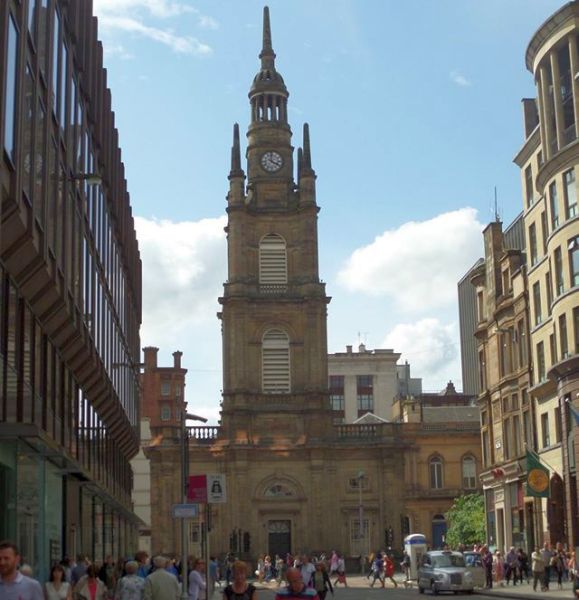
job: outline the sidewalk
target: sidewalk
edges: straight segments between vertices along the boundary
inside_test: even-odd
[[[489,589],[474,590],[476,594],[484,596],[503,598],[526,599],[541,599],[560,600],[573,597],[573,586],[572,582],[563,582],[563,586],[561,590],[557,589],[557,582],[551,582],[549,591],[543,592],[539,590],[533,591],[532,585],[526,583],[515,586],[500,586]]]

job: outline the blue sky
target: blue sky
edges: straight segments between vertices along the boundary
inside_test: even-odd
[[[519,171],[511,161],[523,142],[521,99],[535,94],[532,76],[525,68],[525,51],[530,38],[545,19],[563,4],[549,0],[404,0],[274,0],[269,2],[276,64],[290,92],[289,115],[296,147],[300,145],[303,122],[310,123],[313,165],[318,175],[320,273],[332,298],[328,320],[328,345],[331,353],[362,341],[370,348],[393,348],[411,363],[413,376],[422,377],[425,390],[440,390],[450,378],[461,389],[456,282],[482,253],[481,229],[493,218],[494,186],[505,225],[522,210]],[[183,350],[183,365],[189,369],[186,394],[190,409],[216,419],[221,387],[221,346],[217,299],[226,275],[224,221],[233,122],[239,122],[243,137],[249,121],[248,89],[258,68],[263,3],[252,0],[94,0],[114,107],[143,262],[144,284],[143,345],[159,346],[161,364],[170,365],[172,351]]]

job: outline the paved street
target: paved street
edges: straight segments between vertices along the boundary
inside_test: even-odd
[[[407,590],[401,584],[397,589],[391,584],[384,589],[376,587],[371,589],[369,586],[369,581],[365,578],[358,576],[348,577],[348,589],[341,586],[334,590],[334,599],[339,600],[377,600],[380,598],[386,598],[389,600],[405,600],[413,599],[418,600],[418,593],[416,588]],[[270,585],[264,585],[259,589],[258,596],[259,600],[273,600],[275,595],[275,584]],[[221,600],[221,595],[216,592],[212,600]],[[326,600],[332,600],[331,594],[328,595]]]
[[[348,588],[339,587],[335,592],[333,599],[331,595],[327,595],[327,600],[376,600],[381,598],[387,600],[408,600],[429,599],[433,597],[428,593],[420,597],[415,586],[406,590],[401,584],[397,589],[388,584],[385,589],[379,588],[369,588],[369,583],[366,578],[358,576],[350,576],[348,580]],[[556,590],[556,585],[547,593],[541,593],[533,592],[532,586],[526,584],[514,587],[499,587],[492,590],[481,590],[477,594],[481,600],[493,596],[500,598],[554,600],[572,597],[571,583],[566,582],[561,590]],[[259,588],[258,600],[273,600],[275,595],[275,584],[264,585]],[[211,600],[222,600],[222,595],[218,589]],[[438,598],[452,598],[454,594],[441,594]],[[468,595],[461,596],[466,599]]]

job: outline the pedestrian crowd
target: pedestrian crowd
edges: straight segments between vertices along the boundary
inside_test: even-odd
[[[22,562],[17,546],[10,541],[0,542],[0,600],[179,600],[182,594],[181,565],[175,560],[162,555],[156,556],[150,561],[147,552],[137,552],[133,558],[116,560],[109,556],[102,564],[91,562],[86,556],[78,556],[75,562],[65,559],[52,566],[47,581],[42,584],[35,579],[31,567]],[[297,597],[311,600],[325,600],[327,593],[334,593],[334,586],[341,584],[347,587],[344,557],[333,551],[329,560],[324,555],[314,560],[306,554],[297,557],[287,554],[285,558],[264,556],[259,558],[255,575],[258,583],[277,582],[277,600],[292,600]],[[188,563],[187,590],[188,600],[200,600],[206,596],[211,598],[217,585],[224,600],[257,600],[257,586],[247,580],[250,571],[247,563],[239,560],[230,552],[221,563],[213,555],[208,566],[209,582],[205,578],[206,564],[201,558],[193,559]],[[282,587],[284,581],[288,584]]]
[[[23,564],[15,543],[0,541],[0,600],[179,600],[182,594],[181,565],[175,560],[162,555],[156,556],[150,561],[147,552],[137,552],[132,559],[115,561],[109,556],[102,564],[90,562],[85,556],[78,556],[75,562],[65,559],[52,566],[47,581],[42,584],[36,580],[30,566]],[[212,598],[214,590],[218,587],[223,600],[258,600],[258,585],[274,584],[276,591],[276,600],[325,600],[328,593],[334,595],[335,588],[341,585],[348,587],[344,556],[333,550],[329,555],[312,556],[305,554],[294,556],[288,553],[285,557],[264,555],[258,558],[255,570],[229,552],[221,562],[214,556],[210,557],[209,569],[203,559],[191,559],[187,567],[187,592],[189,600],[200,600],[206,596]],[[484,569],[487,587],[532,584],[535,591],[547,591],[554,581],[561,590],[563,581],[574,581],[575,597],[579,599],[579,573],[576,567],[575,552],[570,552],[561,542],[552,546],[546,541],[542,548],[536,547],[530,556],[521,548],[511,547],[505,555],[482,544],[474,546],[465,556]],[[394,579],[395,565],[393,554],[380,550],[365,557],[361,564],[371,588],[378,584],[382,589],[388,581],[398,588],[398,582]],[[404,552],[400,567],[406,578],[405,584],[409,584],[410,556]],[[467,549],[461,544],[456,550],[464,553]],[[249,581],[255,576],[256,584]]]
[[[493,584],[497,586],[505,586],[522,584],[524,580],[528,584],[532,583],[534,591],[548,591],[554,579],[560,590],[564,581],[575,581],[577,575],[574,551],[570,552],[562,543],[556,543],[553,547],[549,542],[545,542],[542,548],[536,546],[530,557],[526,553],[523,548],[511,547],[505,555],[498,550],[492,553],[486,545],[482,545],[478,550],[481,555],[482,564],[485,569],[487,588],[492,588]]]

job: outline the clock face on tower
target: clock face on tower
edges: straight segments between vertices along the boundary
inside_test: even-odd
[[[283,164],[283,160],[282,156],[278,153],[274,151],[268,151],[263,154],[260,161],[263,169],[267,171],[272,173],[277,171],[281,168]]]

